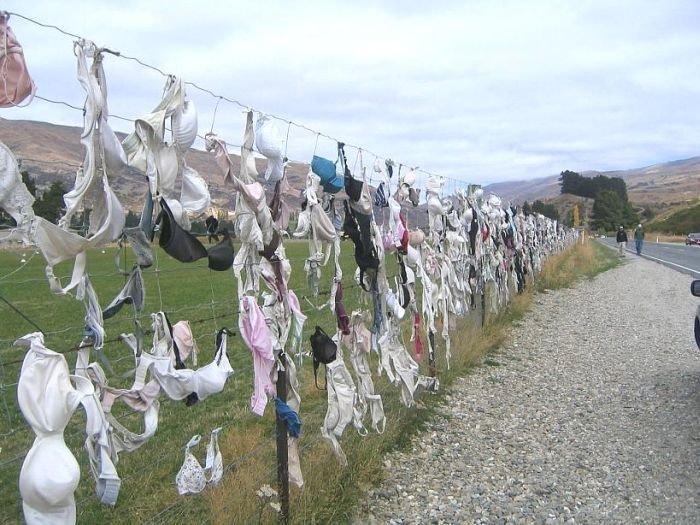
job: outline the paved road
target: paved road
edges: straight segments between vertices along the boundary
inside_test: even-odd
[[[650,260],[661,263],[683,273],[689,274],[694,278],[700,279],[700,246],[688,246],[678,243],[659,243],[649,240],[645,240],[642,252],[642,256]],[[634,240],[630,240],[627,244],[627,254],[636,257]],[[609,246],[617,247],[614,238],[596,239]]]

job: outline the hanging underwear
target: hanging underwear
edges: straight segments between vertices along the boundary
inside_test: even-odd
[[[196,237],[182,228],[176,221],[165,199],[160,199],[160,205],[162,210],[157,221],[160,223],[159,244],[171,257],[181,262],[192,262],[207,256],[208,254],[206,249]]]
[[[384,186],[384,182],[381,182],[379,186],[376,191],[374,199],[374,205],[381,208],[387,207],[389,206]]]
[[[286,403],[276,396],[274,399],[276,412],[286,425],[289,435],[295,438],[299,437],[301,430],[301,426],[302,424],[298,414]]]
[[[362,195],[363,181],[353,178],[350,174],[349,170],[346,167],[345,182],[345,191],[350,199],[355,202],[359,201]]]
[[[140,226],[136,226],[137,227],[124,228],[119,243],[120,249],[123,245],[123,241],[127,241],[131,247],[136,259],[136,264],[143,268],[147,268],[153,265],[153,255],[150,241]]]
[[[199,352],[196,341],[192,333],[190,325],[187,320],[180,320],[172,326],[172,334],[173,340],[178,350],[180,361],[183,362],[192,354],[192,362],[193,366],[197,366],[197,357]],[[220,341],[217,338],[217,348]]]
[[[246,295],[241,298],[240,307],[239,324],[240,334],[253,356],[254,374],[254,389],[251,399],[251,409],[254,414],[262,416],[268,401],[267,394],[274,395],[275,389],[270,377],[275,362],[272,339],[262,311],[254,297]]]
[[[277,229],[273,229],[272,240],[263,247],[265,248],[257,253],[269,261],[271,261],[276,251],[279,246],[281,241],[281,237]]]
[[[169,350],[172,346],[172,336],[169,334],[155,342],[154,346],[155,354],[143,352],[139,360],[145,362],[145,368],[151,368],[153,375],[169,398],[175,400],[182,400],[193,394],[200,400],[222,391],[228,378],[234,371],[231,367],[226,350],[228,333],[227,329],[221,329],[217,335],[217,350],[213,360],[206,365],[195,370],[183,368],[179,369],[181,361],[177,359],[178,364],[174,365]]]
[[[416,207],[418,206],[420,199],[420,194],[421,190],[412,187],[410,188],[409,189],[409,199],[415,208]]]
[[[76,523],[76,507],[74,495],[80,479],[80,469],[77,461],[64,442],[63,433],[74,412],[86,395],[73,386],[66,361],[64,356],[45,347],[42,332],[33,332],[17,340],[15,344],[21,344],[29,347],[24,359],[17,387],[17,397],[20,410],[36,436],[31,448],[25,456],[19,476],[19,488],[25,520],[30,525],[46,523]],[[78,381],[90,383],[84,378],[77,377]]]
[[[408,286],[408,277],[405,264],[401,255],[397,253],[397,257],[399,269],[399,276],[397,277],[398,293],[399,302],[402,308],[407,308],[411,300],[411,295]]]
[[[337,345],[326,333],[320,326],[316,325],[315,333],[310,336],[310,343],[312,350],[315,384],[318,389],[317,376],[317,371],[321,363],[327,365],[335,360],[337,356]]]
[[[354,211],[359,214],[371,216],[373,210],[372,205],[372,200],[368,184],[364,181],[361,186],[360,196],[359,200],[355,201],[351,200],[349,204]]]
[[[222,429],[220,426],[212,431],[209,446],[208,444],[204,468],[192,454],[191,449],[200,443],[201,435],[194,435],[185,447],[185,460],[176,477],[176,484],[179,495],[196,494],[202,491],[207,484],[216,485],[221,479],[223,475],[223,462],[218,442],[218,436]]]
[[[359,406],[356,386],[340,354],[339,357],[327,365],[326,375],[328,407],[321,430],[321,436],[330,443],[333,451],[343,465],[347,465],[347,459],[338,440],[342,435],[347,425],[351,422],[362,436],[366,435],[367,431],[362,422],[362,412]]]
[[[0,141],[0,208],[4,209],[15,221],[16,227],[11,229],[11,233],[7,238],[21,239],[26,244],[31,244],[29,234],[34,218],[33,204],[35,200],[34,196],[29,192],[22,180],[18,163],[12,151]]]
[[[337,320],[338,327],[343,335],[347,335],[350,334],[349,321],[349,317],[343,303],[343,290],[342,283],[338,281],[335,297],[335,312]]]
[[[127,240],[131,247],[136,259],[136,263],[143,268],[151,267],[154,261],[150,239],[152,237],[153,223],[153,201],[149,186],[146,194],[140,220],[138,226],[125,228],[122,230],[122,234],[119,240],[119,247],[123,247],[123,242]],[[119,255],[117,255],[117,266],[123,273],[127,270],[121,270],[121,266],[119,262]]]
[[[145,298],[144,289],[144,283],[140,266],[136,264],[132,269],[128,279],[123,288],[117,296],[102,312],[103,319],[109,319],[118,313],[124,304],[133,304],[137,314],[141,312],[143,307]]]
[[[381,396],[375,392],[374,384],[372,380],[368,357],[371,347],[372,335],[363,322],[365,317],[362,312],[354,311],[351,317],[351,334],[342,337],[342,342],[350,351],[350,357],[357,380],[358,402],[362,420],[366,414],[368,407],[371,414],[371,427],[378,433],[384,433],[386,421]]]
[[[273,222],[276,223],[281,219],[282,213],[282,208],[283,204],[281,200],[281,194],[282,180],[278,180],[275,184],[271,200],[268,204],[270,211],[271,217]]]
[[[234,251],[231,239],[227,229],[222,230],[223,239],[214,246],[208,248],[207,252],[208,256],[208,266],[211,270],[218,271],[225,271],[232,268],[234,259]]]
[[[360,284],[365,291],[373,290],[376,279],[376,271],[379,266],[379,260],[374,246],[371,239],[371,215],[365,215],[352,211],[347,201],[344,202],[345,212],[345,220],[343,226],[343,233],[352,240],[355,248],[355,260],[360,270]],[[367,288],[364,278],[364,274],[370,269],[370,286]]]

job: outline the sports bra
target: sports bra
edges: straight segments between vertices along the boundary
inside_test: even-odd
[[[185,459],[176,477],[176,484],[179,495],[194,494],[201,492],[207,484],[216,485],[221,479],[223,475],[223,462],[218,443],[218,435],[223,428],[219,427],[212,431],[210,440],[207,450],[204,468],[192,453],[191,449],[199,444],[201,440],[201,435],[196,435],[192,437],[185,447]]]

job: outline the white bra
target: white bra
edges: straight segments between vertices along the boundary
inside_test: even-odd
[[[216,485],[221,479],[223,475],[223,462],[218,443],[218,435],[222,429],[220,426],[212,431],[210,441],[207,450],[204,469],[192,453],[190,449],[198,445],[201,440],[201,435],[194,435],[187,444],[185,448],[185,460],[176,477],[177,490],[179,495],[196,494],[202,491],[207,484]]]

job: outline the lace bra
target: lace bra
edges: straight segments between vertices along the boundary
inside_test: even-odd
[[[201,435],[194,435],[187,444],[185,448],[185,460],[176,477],[176,484],[179,495],[196,494],[202,491],[207,484],[216,485],[221,479],[223,475],[223,462],[218,443],[218,435],[222,429],[220,426],[212,431],[209,446],[208,444],[205,462],[205,466],[203,468],[190,449],[198,445],[201,440]]]

